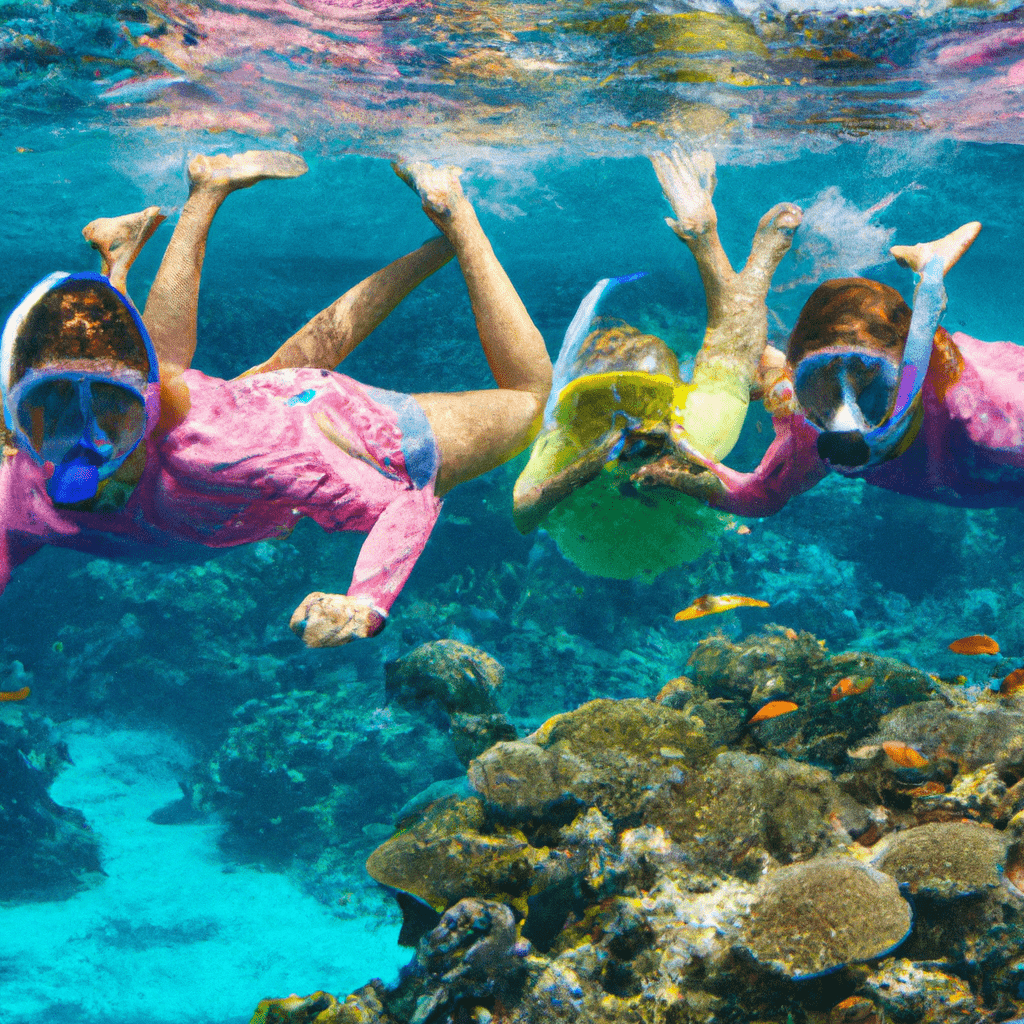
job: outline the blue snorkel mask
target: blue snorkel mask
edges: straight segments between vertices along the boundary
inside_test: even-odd
[[[900,364],[874,350],[855,345],[834,345],[806,354],[794,368],[794,391],[808,422],[819,432],[818,447],[819,456],[840,471],[875,466],[897,455],[906,442],[911,425],[920,413],[920,394],[931,357],[933,341],[945,304],[942,261],[936,258],[925,267],[916,293],[912,317]]]
[[[95,497],[104,481],[115,473],[143,439],[151,413],[146,400],[155,397],[158,369],[156,355],[142,320],[132,304],[99,273],[55,273],[44,279],[29,292],[7,320],[0,344],[0,380],[5,422],[18,444],[41,466],[53,465],[46,491],[57,504],[74,504]]]

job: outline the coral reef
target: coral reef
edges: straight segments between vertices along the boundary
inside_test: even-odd
[[[412,811],[366,864],[371,875],[397,893],[405,918],[403,941],[417,946],[414,959],[394,986],[375,981],[343,1003],[319,993],[287,1010],[288,999],[264,1003],[254,1020],[423,1024],[450,1022],[697,1024],[976,1022],[1022,1015],[1021,965],[1024,959],[1024,822],[1015,797],[1024,774],[1013,702],[982,696],[985,725],[967,727],[962,690],[889,659],[854,651],[832,657],[813,635],[774,628],[737,644],[717,636],[698,645],[685,676],[666,683],[657,699],[595,700],[552,718],[524,739],[498,742],[468,763],[472,795],[449,795]],[[901,736],[921,744],[923,767],[904,767],[881,747]],[[748,724],[756,707],[785,696],[799,709],[773,720]],[[938,721],[954,723],[945,748],[938,750]]]
[[[69,758],[66,746],[52,737],[51,722],[19,705],[0,704],[0,900],[65,898],[101,878],[100,845],[80,811],[58,805],[49,795],[49,788]]]

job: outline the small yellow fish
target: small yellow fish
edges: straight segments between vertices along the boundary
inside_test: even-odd
[[[956,640],[949,644],[948,648],[955,653],[970,655],[979,655],[984,654],[989,655],[999,653],[1000,648],[998,642],[989,636],[981,634],[968,636]]]
[[[738,535],[748,535],[752,532],[749,527],[745,525],[738,526],[736,531]]]
[[[848,676],[839,680],[831,690],[828,700],[833,702],[849,696],[859,695],[865,692],[874,685],[874,677],[860,677]]]
[[[707,615],[720,613],[740,607],[770,607],[769,602],[737,595],[705,595],[696,599],[692,604],[675,615],[675,621],[682,621],[694,619]]]
[[[30,693],[30,688],[25,686],[15,691],[0,691],[0,701],[21,701],[28,697]]]
[[[902,767],[911,768],[920,768],[928,764],[929,760],[913,747],[901,741],[885,741],[881,745],[885,753],[893,762]]]
[[[790,701],[782,700],[776,700],[768,703],[761,707],[751,718],[748,724],[752,724],[782,715],[790,713],[798,709],[798,705]]]

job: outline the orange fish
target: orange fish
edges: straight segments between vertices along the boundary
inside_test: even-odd
[[[1009,673],[1002,681],[999,687],[999,693],[1005,696],[1009,696],[1014,694],[1024,686],[1024,669],[1018,669]]]
[[[955,653],[970,655],[991,654],[998,654],[1000,649],[998,643],[992,638],[984,634],[968,636],[958,639],[948,645],[949,649]]]
[[[692,604],[675,615],[675,621],[681,621],[695,619],[706,615],[720,613],[740,607],[770,607],[769,602],[737,595],[705,595],[696,599]]]
[[[839,680],[831,690],[828,700],[833,702],[849,696],[858,695],[864,693],[874,685],[874,677],[858,677],[848,676]]]
[[[928,764],[929,760],[913,747],[901,741],[885,741],[881,745],[886,754],[893,762],[902,767],[913,768],[920,768]]]
[[[753,715],[748,724],[752,724],[782,715],[790,713],[798,709],[798,705],[790,701],[782,700],[776,700],[768,703],[763,706]]]
[[[0,691],[0,701],[21,701],[28,697],[30,693],[30,688],[25,686],[15,691]]]
[[[738,526],[736,531],[738,535],[748,535],[752,532],[749,527],[745,525]]]

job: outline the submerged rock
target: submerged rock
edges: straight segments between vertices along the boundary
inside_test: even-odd
[[[776,628],[765,633],[752,636],[736,644],[718,635],[700,642],[689,661],[694,683],[711,698],[746,702],[749,715],[770,701],[787,700],[797,704],[797,711],[759,723],[754,732],[758,745],[777,754],[832,767],[845,766],[847,748],[874,732],[883,716],[904,705],[925,699],[935,685],[930,676],[892,659],[857,651],[830,656],[824,644],[808,633]]]
[[[918,964],[905,960],[893,960],[882,965],[866,979],[862,988],[884,1011],[888,1019],[897,1024],[974,1024],[979,1019],[976,1004],[969,985],[960,978],[925,964]]]
[[[684,782],[662,786],[645,805],[644,823],[660,826],[681,848],[694,865],[708,871],[722,871],[755,880],[769,863],[804,860],[844,842],[831,819],[850,802],[842,793],[828,771],[790,760],[728,751],[720,754],[706,770],[688,775]]]
[[[70,758],[64,744],[54,741],[49,721],[20,707],[4,707],[0,713],[0,900],[64,899],[102,878],[99,841],[80,810],[60,806],[50,797],[49,788]]]
[[[478,799],[447,798],[430,805],[423,816],[410,827],[399,832],[372,853],[366,864],[369,875],[380,883],[410,895],[440,912],[469,896],[499,900],[519,908],[521,916],[525,915],[525,901],[535,877],[536,868],[548,855],[548,850],[534,848],[520,830],[499,825],[485,834],[487,823],[483,803]]]
[[[459,759],[464,765],[499,740],[515,740],[517,731],[498,706],[497,696],[504,679],[504,669],[496,660],[480,650],[458,641],[446,639],[425,643],[396,661],[385,665],[385,688],[388,700],[408,708],[432,701],[450,717],[453,742]]]
[[[883,957],[900,945],[911,932],[911,906],[900,896],[895,880],[850,858],[817,859],[770,872],[759,888],[748,923],[738,945],[760,965],[792,979],[805,979],[828,973],[846,965]]]

